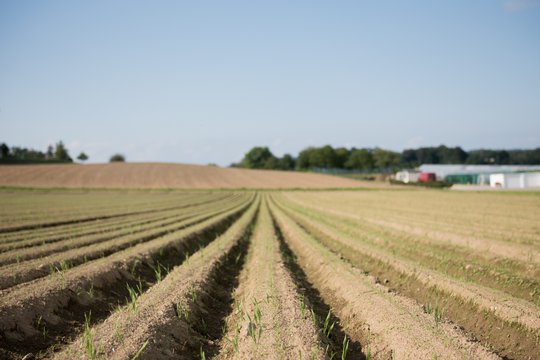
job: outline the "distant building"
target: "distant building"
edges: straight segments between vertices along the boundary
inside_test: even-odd
[[[419,167],[419,170],[423,172],[431,172],[436,174],[437,180],[443,180],[458,184],[490,185],[491,181],[490,176],[493,174],[501,174],[514,173],[526,171],[540,171],[540,165],[455,165],[433,164],[424,164]]]
[[[525,173],[502,173],[494,174],[490,175],[490,186],[496,188],[513,189],[536,188],[540,188],[540,172],[529,172]]]
[[[432,172],[421,172],[418,181],[421,182],[429,182],[436,181],[437,179],[436,174]]]
[[[400,181],[404,183],[416,182],[418,181],[420,176],[420,172],[412,170],[402,170],[404,171],[400,171],[395,174],[395,180]]]

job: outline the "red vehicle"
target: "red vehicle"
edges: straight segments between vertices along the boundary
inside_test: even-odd
[[[421,182],[429,182],[436,181],[436,173],[422,172],[419,177],[418,181]]]

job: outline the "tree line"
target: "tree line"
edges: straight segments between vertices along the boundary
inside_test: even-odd
[[[402,168],[413,168],[425,164],[471,164],[502,165],[540,165],[540,148],[529,150],[497,150],[485,149],[466,151],[459,147],[448,147],[443,145],[436,147],[424,147],[397,152],[380,148],[348,148],[342,147],[334,148],[329,145],[319,147],[310,147],[303,149],[296,157],[286,153],[283,157],[276,157],[268,147],[255,147],[248,151],[240,162],[230,166],[255,169],[295,170],[332,169],[356,171],[377,171],[386,170],[391,171]]]
[[[50,144],[45,152],[29,148],[14,146],[10,147],[5,143],[0,143],[0,163],[9,164],[21,164],[44,163],[71,163],[75,160],[68,154],[70,153],[62,141],[58,141],[54,146]],[[125,162],[125,156],[118,153],[111,156],[109,162]],[[83,152],[81,152],[76,159],[83,162],[89,159],[89,156]]]
[[[69,163],[73,162],[68,150],[61,140],[54,145],[49,145],[45,152],[29,148],[14,146],[10,148],[6,143],[0,144],[0,162],[5,163]],[[88,158],[85,153],[81,153],[78,158]]]

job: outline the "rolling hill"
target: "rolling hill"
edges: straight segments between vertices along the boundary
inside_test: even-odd
[[[283,188],[339,188],[372,187],[376,185],[328,175],[309,173],[291,172],[267,170],[254,170],[197,165],[166,163],[110,163],[108,164],[88,164],[84,165],[74,164],[6,165],[0,166],[0,186],[38,187],[87,188],[171,188],[194,189],[210,189],[221,188],[225,189],[246,188],[268,189]]]

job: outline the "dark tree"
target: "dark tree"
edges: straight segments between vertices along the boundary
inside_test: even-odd
[[[372,153],[366,149],[353,149],[346,163],[345,164],[348,169],[361,170],[368,170],[374,168],[374,161]]]
[[[373,158],[375,167],[383,169],[393,168],[399,166],[400,154],[396,152],[385,150],[380,148],[376,148],[373,152]]]
[[[54,158],[61,161],[72,162],[72,160],[70,156],[69,155],[68,151],[61,140],[56,145],[55,151],[54,154]]]
[[[125,158],[124,155],[118,153],[111,156],[109,162],[125,162]]]
[[[83,162],[87,160],[88,160],[88,156],[83,152],[82,152],[78,155],[77,159]]]
[[[268,147],[254,147],[247,153],[245,155],[241,162],[241,166],[246,168],[255,169],[276,169],[278,166],[278,161],[276,157],[271,152]]]
[[[54,149],[52,145],[48,145],[45,157],[47,158],[45,159],[54,159]]]
[[[300,152],[296,162],[296,168],[300,170],[306,170],[310,168],[310,158],[311,152],[315,149],[312,147],[308,147]]]
[[[343,147],[339,147],[341,148],[336,148],[334,152],[335,154],[335,160],[334,167],[337,168],[342,169],[346,167],[345,165],[351,153],[351,151]]]
[[[6,159],[8,158],[10,154],[10,150],[9,146],[5,143],[2,143],[0,146],[0,158],[2,159]]]
[[[282,170],[294,170],[295,166],[295,160],[290,154],[286,154],[280,159],[279,160],[279,168]]]

